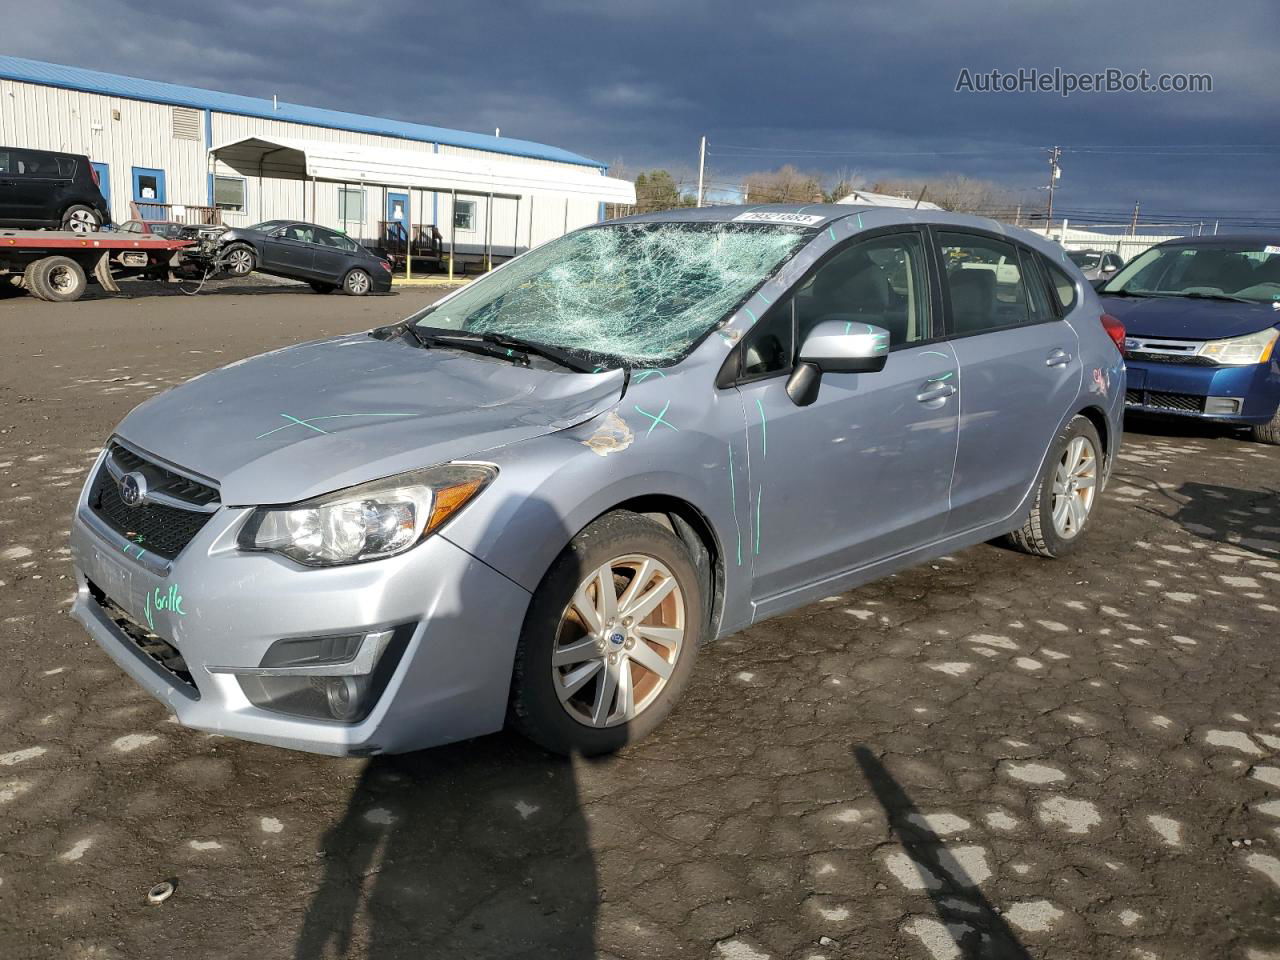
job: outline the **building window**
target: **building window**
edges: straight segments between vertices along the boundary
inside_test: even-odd
[[[476,202],[472,201],[457,200],[455,204],[454,213],[454,228],[459,230],[470,231],[474,229],[475,212]]]
[[[339,219],[345,223],[349,222],[364,223],[365,215],[365,193],[364,189],[339,187]]]
[[[246,180],[236,177],[214,176],[214,205],[220,209],[237,212],[244,212],[246,205]]]

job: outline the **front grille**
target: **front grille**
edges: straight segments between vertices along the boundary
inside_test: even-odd
[[[1201,356],[1152,352],[1137,350],[1128,350],[1126,354],[1127,359],[1145,362],[1188,365],[1213,366],[1217,365],[1213,359]]]
[[[151,462],[133,451],[118,444],[112,444],[90,491],[89,506],[108,526],[142,549],[170,560],[180,553],[211,517],[220,497],[216,489]],[[173,504],[148,502],[135,506],[126,505],[121,498],[116,476],[133,471],[143,472],[147,476],[149,492],[162,495]]]
[[[93,599],[127,639],[145,655],[157,663],[171,676],[186,687],[198,699],[200,695],[191,673],[180,652],[173,646],[134,620],[92,581],[88,581],[88,588]]]
[[[1204,413],[1205,397],[1201,395],[1127,389],[1125,395],[1125,405],[1146,407],[1150,409],[1192,413]]]

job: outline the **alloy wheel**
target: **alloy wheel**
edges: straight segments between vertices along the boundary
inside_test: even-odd
[[[631,553],[613,559],[592,571],[580,584],[561,617],[552,656],[551,668],[557,696],[565,710],[577,721],[590,727],[610,727],[630,721],[652,705],[668,682],[678,660],[685,639],[686,609],[684,594],[669,567],[654,557]]]
[[[251,272],[253,265],[252,256],[248,250],[243,248],[238,248],[230,252],[227,259],[230,272],[236,275],[244,275]]]
[[[84,209],[72,211],[68,219],[68,227],[72,232],[81,233],[96,232],[100,225],[92,211]]]
[[[1095,447],[1089,437],[1077,436],[1072,438],[1057,465],[1053,482],[1052,520],[1056,534],[1065,540],[1072,539],[1082,531],[1092,508],[1097,491],[1098,459]]]
[[[357,270],[352,272],[347,279],[347,287],[350,292],[358,295],[362,295],[368,291],[370,284],[370,280],[367,274]]]

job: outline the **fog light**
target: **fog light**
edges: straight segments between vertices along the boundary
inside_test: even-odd
[[[1242,408],[1242,402],[1239,398],[1207,397],[1205,404],[1205,413],[1211,415],[1229,415],[1238,414]]]
[[[210,672],[235,675],[244,694],[254,705],[262,709],[294,716],[356,724],[368,716],[395,670],[414,628],[411,623],[392,629],[360,634],[325,637],[283,639],[272,644],[257,667],[209,667]]]

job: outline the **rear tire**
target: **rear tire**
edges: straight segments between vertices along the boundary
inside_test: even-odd
[[[1028,554],[1058,559],[1076,548],[1086,531],[1094,509],[1103,475],[1102,445],[1097,430],[1087,417],[1076,415],[1063,429],[1056,438],[1037,482],[1036,496],[1029,513],[1021,528],[1010,533],[1006,539],[1010,545]]]
[[[647,736],[666,718],[688,684],[705,627],[701,580],[687,549],[670,530],[636,513],[617,511],[597,519],[575,537],[553,563],[534,594],[523,625],[514,665],[508,719],[519,732],[554,753],[592,755],[614,751]],[[638,601],[662,594],[655,608],[626,616]],[[616,607],[611,619],[601,589],[612,590]],[[646,571],[644,582],[629,596],[627,587]],[[592,631],[589,619],[600,619],[599,629]],[[607,569],[611,583],[606,585],[602,572]],[[577,685],[574,677],[587,677]]]
[[[343,281],[343,292],[350,296],[363,296],[369,293],[372,286],[371,276],[365,271],[357,267],[348,272]]]
[[[103,221],[101,215],[94,209],[86,205],[77,204],[70,207],[64,212],[61,223],[61,229],[78,233],[88,233],[97,232],[101,229]]]
[[[1279,409],[1268,424],[1253,425],[1252,430],[1253,439],[1258,442],[1275,445],[1280,445],[1280,409]]]
[[[29,265],[24,274],[26,284],[29,290],[41,299],[53,302],[70,302],[80,299],[87,287],[87,278],[83,269],[76,261],[64,256],[53,256],[40,259]]]

